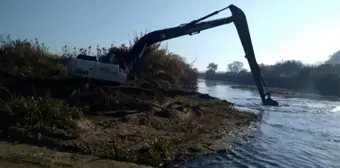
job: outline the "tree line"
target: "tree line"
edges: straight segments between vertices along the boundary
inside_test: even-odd
[[[329,56],[329,59],[321,63],[315,64],[305,64],[301,61],[295,60],[280,61],[272,65],[259,64],[262,73],[266,82],[267,86],[272,87],[282,88],[289,89],[302,92],[322,94],[323,95],[336,96],[340,97],[340,50]],[[226,81],[242,84],[252,85],[255,84],[251,72],[244,68],[244,64],[239,61],[235,61],[227,65],[227,71],[223,72],[216,72],[218,68],[218,65],[214,63],[209,63],[207,67],[207,71],[203,74],[199,75],[207,79]]]

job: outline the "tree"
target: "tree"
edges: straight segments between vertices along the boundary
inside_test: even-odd
[[[238,73],[243,70],[243,68],[244,64],[242,62],[238,61],[235,61],[229,64],[228,65],[228,69],[229,71],[234,73]]]
[[[273,67],[273,73],[278,76],[283,75],[293,76],[298,74],[298,73],[304,66],[302,62],[297,60],[287,60],[285,61],[281,61],[276,63]]]
[[[241,75],[247,75],[249,73],[247,69],[243,69],[238,73]]]
[[[332,64],[340,64],[340,50],[336,52],[329,56],[329,59],[325,62]]]
[[[214,74],[216,71],[218,67],[218,65],[214,63],[209,63],[208,67],[207,65],[208,70],[205,72],[208,74]]]
[[[207,67],[209,71],[216,71],[218,67],[218,65],[214,63],[209,63],[208,67]]]

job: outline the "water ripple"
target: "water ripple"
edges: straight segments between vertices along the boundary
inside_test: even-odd
[[[279,101],[281,107],[267,107],[261,106],[261,101],[256,92],[234,89],[221,83],[216,84],[212,86],[206,86],[203,79],[199,84],[199,91],[231,101],[241,109],[245,110],[249,109],[263,113],[263,118],[258,130],[244,137],[240,137],[231,142],[229,150],[225,153],[220,153],[208,156],[200,157],[182,166],[186,168],[206,167],[213,168],[228,167],[245,168],[269,168],[273,167],[292,168],[296,167],[301,168],[340,168],[340,102],[323,99],[309,99],[300,97],[275,95],[274,99]]]

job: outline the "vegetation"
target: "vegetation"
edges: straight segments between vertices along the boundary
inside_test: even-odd
[[[224,134],[238,126],[245,126],[257,117],[253,114],[239,114],[228,102],[218,100],[207,95],[195,92],[197,77],[197,70],[193,68],[179,55],[169,52],[158,44],[153,45],[146,50],[141,78],[131,81],[125,85],[114,86],[105,85],[84,79],[68,76],[66,65],[68,58],[80,54],[95,55],[103,62],[109,62],[114,54],[116,61],[122,60],[130,50],[133,43],[129,45],[112,46],[108,49],[97,46],[96,53],[91,52],[91,47],[84,49],[71,48],[64,45],[62,53],[56,54],[49,51],[48,47],[36,40],[12,40],[9,36],[0,40],[0,137],[4,140],[16,141],[49,147],[55,149],[84,154],[89,154],[99,157],[154,166],[160,166],[174,158],[185,161],[191,154],[188,149],[201,149]],[[193,91],[183,91],[188,88]],[[134,42],[139,38],[135,37]],[[197,154],[196,150],[192,154]]]
[[[29,131],[25,133],[36,134],[44,132],[45,134],[54,135],[62,133],[69,130],[74,129],[75,124],[73,119],[79,119],[82,115],[81,109],[74,107],[70,107],[61,100],[53,99],[49,97],[16,97],[18,98],[13,98],[0,104],[0,115],[1,129],[7,131],[10,129],[24,129],[24,131]]]
[[[13,40],[8,36],[0,40],[0,70],[1,84],[0,110],[1,130],[13,136],[19,134],[21,136],[58,138],[69,139],[76,137],[77,122],[83,119],[83,113],[92,110],[100,110],[115,109],[122,106],[123,100],[119,103],[113,92],[106,92],[101,88],[96,88],[96,91],[88,92],[95,86],[83,81],[79,82],[64,79],[67,75],[66,63],[68,58],[81,54],[93,55],[91,47],[79,49],[64,46],[60,54],[51,53],[47,47],[36,39],[34,41],[24,40]],[[185,62],[183,58],[176,54],[168,52],[166,48],[162,48],[158,43],[149,48],[145,53],[146,57],[143,61],[143,69],[145,73],[143,77],[150,77],[158,83],[167,83],[169,87],[181,87],[185,86],[189,87],[195,85],[196,79],[196,74],[193,70],[190,65]],[[142,161],[147,164],[158,165],[172,157],[172,148],[168,142],[157,137],[155,141],[151,141],[149,147],[142,155],[125,149],[120,149],[120,146],[116,144],[107,145],[99,155],[119,160],[136,161]],[[107,62],[111,55],[116,55],[118,59],[123,59],[133,45],[128,46],[124,45],[118,46],[112,46],[108,49],[97,46],[97,52],[95,55],[103,62]],[[160,78],[157,72],[162,71],[167,73],[167,78]],[[70,87],[66,88],[62,86],[66,84]],[[135,85],[140,84],[136,80]],[[91,100],[88,96],[94,96]],[[127,102],[126,105],[134,105]],[[137,36],[134,41],[138,40]],[[95,102],[91,101],[96,98]],[[63,93],[60,94],[61,89]]]
[[[67,45],[62,48],[62,52],[58,54],[51,53],[46,45],[38,41],[38,39],[32,40],[12,40],[9,35],[6,38],[0,37],[0,71],[2,75],[29,76],[45,76],[49,77],[54,76],[63,76],[67,75],[66,67],[67,59],[80,54],[94,55],[98,57],[100,61],[107,62],[112,55],[115,55],[117,59],[124,59],[134,44],[132,41],[128,47],[124,44],[117,46],[112,45],[108,48],[97,46],[95,54],[92,50],[92,47],[78,49],[69,47]],[[162,74],[163,80],[157,82],[165,82],[173,87],[178,86],[185,87],[195,86],[197,77],[196,71],[191,66],[191,65],[185,62],[184,58],[174,53],[169,52],[166,48],[162,47],[160,43],[157,43],[148,48],[144,53],[145,57],[143,60],[143,72],[146,72],[145,77],[150,76],[153,78],[158,78]],[[136,42],[140,37],[136,37],[133,42]]]
[[[303,92],[312,93],[331,96],[340,96],[340,65],[338,61],[340,58],[340,52],[337,52],[330,56],[329,60],[317,65],[310,65],[304,64],[300,61],[295,60],[291,60],[278,62],[273,65],[268,65],[260,64],[260,67],[263,74],[266,82],[269,87],[277,88],[281,88]],[[205,74],[206,79],[218,80],[234,82],[240,84],[253,85],[254,81],[252,76],[250,72],[243,68],[243,63],[236,61],[235,62],[228,64],[228,71],[224,73],[215,73],[212,69],[208,69]]]
[[[326,63],[335,64],[340,64],[340,50],[336,52],[329,56],[329,58],[326,62]]]

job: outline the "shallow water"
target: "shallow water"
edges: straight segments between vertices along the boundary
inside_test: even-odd
[[[272,98],[280,103],[280,107],[267,107],[261,106],[261,100],[257,92],[248,90],[233,89],[227,84],[219,82],[199,80],[199,91],[203,93],[207,93],[213,96],[233,102],[239,107],[243,109],[250,109],[263,112],[263,119],[258,129],[245,137],[240,138],[231,143],[228,152],[201,157],[189,162],[181,167],[188,168],[206,167],[209,168],[231,167],[250,168],[275,167],[290,168],[294,167],[303,168],[331,168],[335,167],[340,168],[340,101],[320,100],[289,97],[282,95],[272,95]]]

